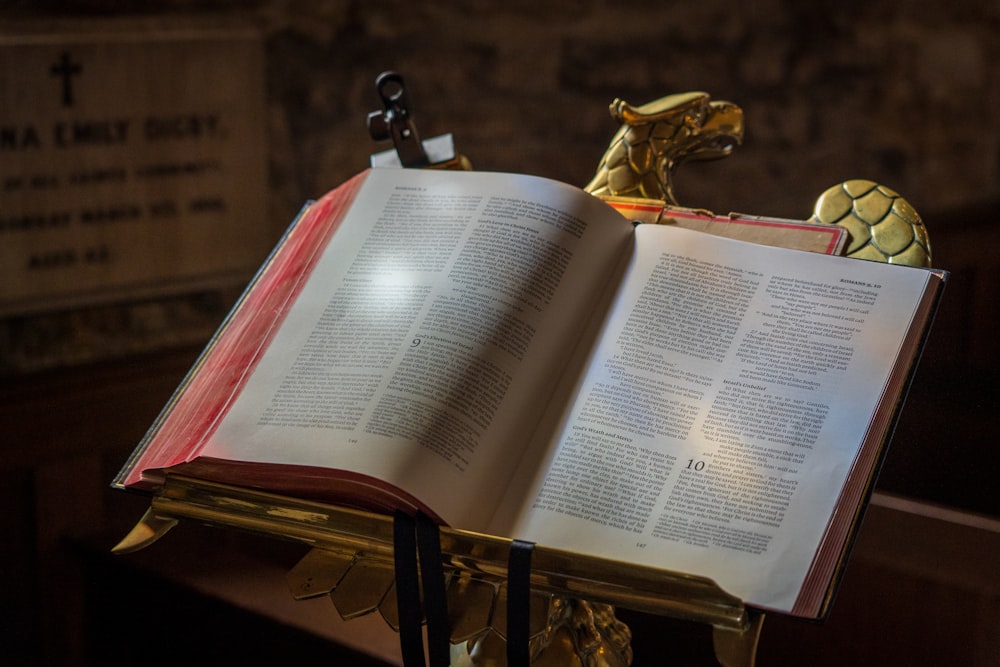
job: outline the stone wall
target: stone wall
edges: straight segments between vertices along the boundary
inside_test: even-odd
[[[745,5],[709,0],[696,3],[529,2],[460,4],[462,11],[440,2],[338,3],[336,10],[302,2],[260,4],[253,12],[268,37],[274,193],[289,211],[305,195],[324,190],[357,170],[370,150],[362,119],[376,104],[371,81],[382,69],[395,69],[406,75],[424,135],[450,131],[478,168],[536,173],[580,184],[587,182],[614,128],[605,109],[615,96],[638,104],[669,93],[700,89],[743,106],[747,125],[746,144],[728,161],[682,170],[678,195],[687,205],[788,216],[807,216],[817,193],[849,177],[881,181],[908,197],[918,210],[931,213],[1000,197],[1000,52],[1000,9],[976,2],[816,2],[772,0]]]
[[[584,1],[526,2],[364,2],[313,3],[302,0],[125,2],[106,0],[31,3],[8,2],[0,18],[101,17],[129,14],[169,20],[178,16],[239,15],[257,24],[265,35],[268,55],[272,189],[276,217],[291,216],[303,199],[331,187],[362,167],[372,147],[364,128],[365,114],[378,105],[371,82],[382,69],[396,69],[407,77],[423,134],[453,132],[478,169],[526,171],[582,184],[588,180],[613,129],[605,108],[615,96],[637,104],[673,92],[701,90],[744,107],[747,123],[746,144],[726,162],[683,170],[680,197],[688,205],[789,216],[807,215],[815,195],[832,184],[851,177],[873,178],[901,192],[921,211],[933,213],[1000,197],[1000,21],[1000,8],[972,0],[832,1],[762,0],[751,5],[712,0],[690,3]]]

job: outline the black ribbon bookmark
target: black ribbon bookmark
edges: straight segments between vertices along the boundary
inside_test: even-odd
[[[508,667],[528,667],[530,662],[529,640],[530,630],[530,578],[533,543],[514,539],[511,544],[508,561],[507,604],[507,639],[506,650]]]
[[[429,667],[450,667],[450,629],[447,609],[446,590],[440,546],[440,538],[438,526],[434,521],[418,511],[416,518],[416,532],[427,626]]]
[[[401,651],[404,667],[425,667],[421,625],[425,615],[427,620],[429,667],[447,667],[450,663],[450,630],[448,621],[446,591],[441,557],[439,528],[428,516],[418,512],[415,518],[397,510],[394,515],[394,565]],[[421,586],[423,590],[423,610],[421,604]]]
[[[416,551],[415,520],[403,512],[397,510],[394,515],[394,567],[401,653],[405,667],[424,667],[424,651],[421,624],[422,619]]]

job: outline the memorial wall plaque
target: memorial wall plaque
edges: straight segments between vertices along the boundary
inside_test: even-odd
[[[167,27],[148,22],[80,23],[45,29],[34,26],[0,34],[0,320],[7,323],[0,349],[7,357],[24,356],[25,332],[35,328],[28,338],[53,338],[52,327],[84,326],[95,318],[78,315],[88,309],[104,320],[130,319],[139,303],[149,319],[151,303],[167,304],[152,320],[168,318],[192,310],[184,301],[193,294],[204,303],[205,293],[236,288],[248,281],[275,239],[266,222],[265,103],[263,49],[259,34],[249,27],[191,22]],[[95,352],[35,350],[41,357],[64,354],[94,356]],[[111,346],[129,346],[119,331]],[[129,304],[127,313],[115,304]]]

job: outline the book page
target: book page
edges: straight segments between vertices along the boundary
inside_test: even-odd
[[[668,226],[640,225],[627,276],[555,445],[533,475],[525,471],[527,501],[511,535],[551,546],[710,577],[729,592],[756,605],[784,611],[791,610],[860,448],[886,436],[868,430],[896,365],[898,353],[932,274],[923,270],[742,243]]]
[[[479,530],[505,489],[523,448],[571,351],[577,329],[588,316],[593,295],[603,290],[608,277],[631,242],[632,227],[621,216],[594,198],[568,186],[528,176],[480,173],[381,169],[370,171],[352,206],[244,387],[199,455],[216,459],[338,469],[375,477],[414,495],[449,523]]]

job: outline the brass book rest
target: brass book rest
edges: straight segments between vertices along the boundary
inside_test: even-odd
[[[241,530],[310,545],[311,549],[287,576],[292,594],[297,600],[329,595],[341,616],[348,620],[377,611],[393,629],[398,629],[393,580],[392,517],[175,475],[167,475],[165,484],[152,498],[149,510],[113,551],[122,555],[150,545],[183,519],[221,528]],[[542,664],[561,664],[548,661],[573,645],[574,620],[594,614],[597,633],[587,652],[604,654],[607,665],[629,664],[629,630],[613,618],[613,606],[712,625],[716,655],[724,667],[753,666],[763,616],[706,578],[659,569],[636,566],[537,545],[532,556],[531,636]],[[506,569],[511,540],[442,527],[441,547],[446,575],[452,644],[486,640],[492,631],[500,641],[505,637]]]

